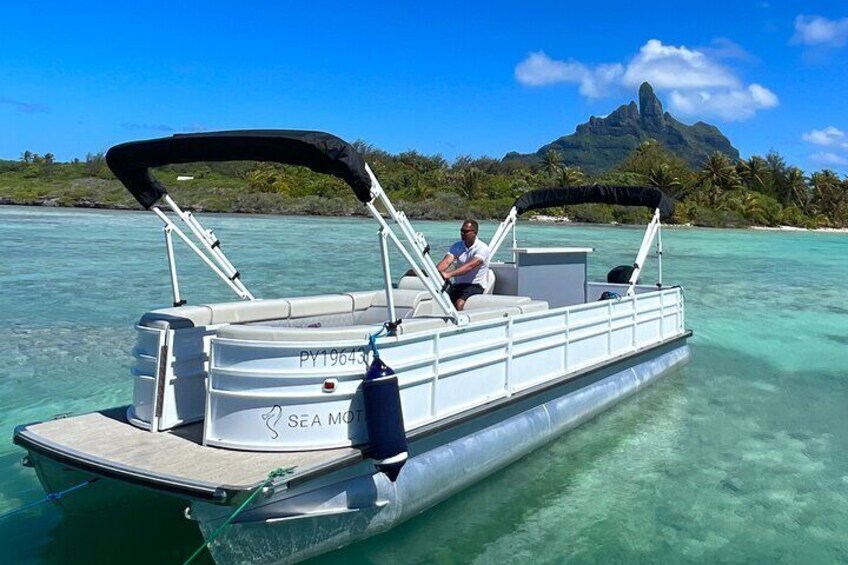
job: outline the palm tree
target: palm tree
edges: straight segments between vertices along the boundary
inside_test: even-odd
[[[560,169],[559,178],[562,186],[573,186],[582,184],[585,180],[585,175],[581,168],[576,166],[565,166]]]
[[[552,177],[558,176],[563,166],[562,156],[559,152],[553,149],[549,149],[544,155],[542,159],[542,168]]]
[[[811,198],[810,191],[802,171],[796,167],[790,167],[786,173],[785,180],[785,186],[792,200],[807,214]]]
[[[789,169],[782,156],[772,150],[767,154],[766,159],[771,185],[771,194],[776,197],[779,202],[785,206],[791,205],[793,201],[793,191],[788,179]]]
[[[842,206],[842,202],[845,196],[842,184],[837,174],[830,170],[822,170],[824,171],[814,173],[810,178],[810,184],[812,188],[811,200],[817,210],[818,211],[832,218],[836,217]]]
[[[698,183],[705,192],[708,204],[714,208],[718,208],[725,193],[743,188],[741,180],[730,158],[721,152],[716,151],[711,154],[704,163],[698,175]]]
[[[672,196],[676,196],[681,191],[682,185],[677,176],[674,175],[670,167],[665,163],[652,166],[646,178],[649,185],[653,186]]]
[[[460,194],[467,199],[472,200],[478,197],[481,191],[484,178],[484,173],[477,168],[472,166],[461,170],[454,177],[456,186]]]
[[[22,153],[21,160],[25,163],[30,163],[32,160],[33,154],[31,151],[27,150]]]
[[[750,189],[761,193],[765,192],[765,188],[768,171],[768,164],[766,160],[756,155],[747,160],[741,159],[736,166],[736,170],[744,185]]]

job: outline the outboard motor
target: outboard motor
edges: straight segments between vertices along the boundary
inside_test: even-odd
[[[369,446],[366,454],[375,460],[377,469],[384,473],[394,483],[408,458],[407,444],[401,404],[398,380],[393,371],[376,354],[367,371],[363,387],[366,422],[369,438]]]
[[[609,271],[607,275],[607,283],[622,284],[628,284],[635,268],[630,265],[620,265]]]

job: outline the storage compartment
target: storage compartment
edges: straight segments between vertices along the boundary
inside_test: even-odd
[[[551,308],[585,303],[587,299],[587,257],[593,248],[514,248],[516,261],[512,263],[494,263],[489,266],[496,275],[495,294],[528,296],[536,300],[546,301]]]

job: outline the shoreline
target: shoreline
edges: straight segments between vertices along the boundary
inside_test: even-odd
[[[755,226],[735,227],[710,227],[710,229],[739,229],[763,231],[800,232],[835,233],[848,233],[848,228],[810,228],[786,225],[774,226]],[[555,224],[587,225],[586,223],[575,222],[566,216],[559,216],[539,214],[528,219],[531,222]],[[707,228],[707,226],[695,226],[691,223],[679,224],[665,224],[664,222],[663,227],[668,228],[689,228],[698,227]],[[623,224],[616,222],[609,223],[589,224],[588,225],[608,225],[610,226],[631,225],[641,225],[639,224]]]
[[[128,212],[146,212],[146,210],[132,206],[103,204],[98,202],[79,202],[74,205],[62,205],[51,201],[37,202],[15,202],[5,197],[0,197],[0,206],[15,206],[33,208],[106,210]],[[685,228],[738,229],[762,231],[796,232],[835,233],[848,233],[848,228],[808,228],[788,225],[774,226],[719,227],[709,226],[697,226],[690,223],[684,224],[662,224],[667,228]],[[279,216],[294,216],[328,218],[365,218],[366,214],[281,214],[270,212],[216,211],[186,207],[185,210],[197,213],[222,215],[229,214],[246,216],[250,215]],[[623,224],[618,222],[598,223],[575,222],[566,216],[561,216],[538,214],[527,219],[528,222],[547,224],[589,225],[606,226],[640,226],[643,224]],[[410,218],[419,221],[454,221],[450,219],[444,220],[434,220],[410,216]],[[500,216],[491,218],[477,218],[484,221],[489,220],[501,221]]]
[[[751,226],[747,229],[762,231],[798,232],[813,232],[836,233],[848,233],[848,228],[807,228],[794,226],[782,225],[780,226]]]

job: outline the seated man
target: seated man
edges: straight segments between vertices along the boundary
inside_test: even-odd
[[[478,224],[475,220],[466,220],[463,224],[461,230],[461,240],[452,245],[446,255],[437,267],[445,280],[454,279],[454,284],[450,292],[450,296],[457,310],[463,310],[468,297],[485,292],[483,286],[487,280],[490,250],[486,243],[477,238]],[[451,271],[450,266],[455,262],[455,267]]]

